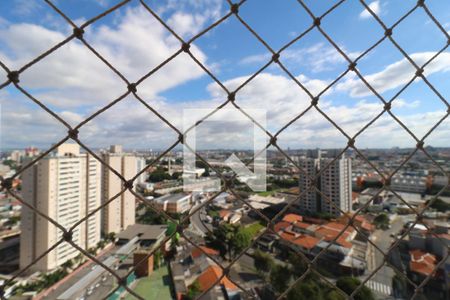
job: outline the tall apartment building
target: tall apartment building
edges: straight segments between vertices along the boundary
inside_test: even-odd
[[[23,199],[44,214],[56,221],[67,229],[100,205],[100,177],[101,173],[100,162],[88,154],[80,154],[79,144],[63,144],[52,153],[23,172],[22,179],[22,191]],[[44,218],[38,215],[27,207],[23,205],[21,219],[21,226],[20,269],[24,268],[61,239],[63,232]],[[80,224],[73,232],[73,241],[84,250],[96,245],[100,238],[101,221],[99,212]],[[68,260],[77,256],[79,252],[69,244],[64,242],[58,245],[55,249],[38,261],[31,267],[30,271],[48,271],[56,268]]]
[[[102,209],[102,230],[105,234],[113,232],[118,233],[131,225],[135,224],[135,197],[131,192],[127,190]],[[121,145],[114,145],[110,147],[110,151],[102,154],[103,160],[110,166],[122,175],[126,179],[130,179],[136,175],[142,165],[141,159],[132,154],[123,153]],[[103,166],[102,173],[103,177],[102,184],[102,203],[106,202],[120,192],[123,186],[120,178],[107,168]],[[139,182],[139,178],[137,178],[135,184]]]
[[[344,156],[331,163],[329,167],[325,169],[324,173],[320,177],[320,190],[325,197],[321,196],[321,211],[324,212],[329,213],[335,216],[339,216],[343,210],[344,212],[351,211],[352,197],[351,165],[351,159]],[[320,168],[325,168],[332,160],[332,158],[322,158],[320,161]],[[326,197],[329,201],[325,200]]]
[[[343,211],[351,211],[351,205],[352,185],[351,176],[351,159],[345,157],[344,155],[332,163],[333,158],[325,155],[319,150],[315,151],[308,151],[307,155],[299,161],[301,167],[310,178],[315,178],[323,168],[327,167],[315,182],[311,182],[309,178],[302,173],[300,175],[299,184],[301,196],[300,202],[296,207],[302,211],[317,212],[322,212],[329,213],[335,216],[341,215],[339,208]],[[317,189],[311,187],[313,184]]]
[[[302,211],[316,212],[319,211],[318,198],[317,191],[313,187],[314,183],[305,175],[306,172],[312,179],[317,172],[317,168],[318,160],[314,158],[308,157],[299,160],[299,165],[304,171],[299,176],[299,182],[300,192],[302,193],[301,197],[300,202],[297,207]]]

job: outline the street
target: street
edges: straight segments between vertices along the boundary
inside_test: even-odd
[[[387,230],[376,230],[369,239],[381,250],[386,254],[393,241],[391,234],[396,236],[401,230],[405,222],[405,217],[395,215],[390,223],[391,227]],[[394,270],[390,266],[383,265],[367,283],[366,285],[378,294],[386,295],[390,295],[392,290],[392,279],[395,274]],[[364,279],[371,275],[374,270],[384,262],[384,255],[370,243],[368,243],[367,266],[368,272],[360,279]]]
[[[196,232],[202,236],[204,236],[209,232],[212,230],[212,225],[208,224],[205,224],[202,220],[206,214],[205,209],[204,207],[203,207],[190,217],[190,222],[193,228]],[[201,204],[201,203],[197,205],[193,207],[192,207],[191,211],[192,211],[198,208]]]

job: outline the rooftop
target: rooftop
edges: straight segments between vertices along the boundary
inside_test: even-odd
[[[139,224],[135,224],[129,226],[123,231],[117,234],[117,239],[130,240],[138,236],[140,240],[155,240],[160,238],[166,231],[168,227],[167,225],[153,225]]]
[[[411,271],[417,273],[419,273],[423,275],[428,276],[432,274],[435,268],[437,263],[437,259],[436,256],[430,253],[417,249],[410,251],[410,258],[411,258],[409,266]]]
[[[211,256],[215,256],[219,255],[219,252],[214,249],[204,246],[198,246],[198,248],[196,247],[193,248],[191,252],[192,258],[195,259],[205,254],[206,253]]]
[[[222,279],[221,277],[223,274],[222,270],[219,266],[215,265],[213,265],[209,267],[197,278],[198,283],[199,281],[200,288],[203,292],[204,291],[208,289],[212,286],[216,284],[219,279],[220,279],[220,285],[221,284],[228,290],[236,290],[238,289],[236,285],[234,284],[225,276]]]
[[[303,218],[302,217],[302,216],[294,214],[287,214],[283,217],[283,221],[291,223],[301,222]]]
[[[179,201],[185,200],[185,199],[190,197],[190,194],[178,193],[176,194],[167,194],[157,198],[153,200],[156,202],[164,202],[175,203]]]

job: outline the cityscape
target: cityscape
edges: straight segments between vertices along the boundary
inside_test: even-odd
[[[0,0],[0,299],[5,300],[371,300],[450,300],[450,1],[428,0],[283,0],[44,0]]]
[[[430,277],[421,294],[422,299],[447,299],[449,295],[449,242],[450,190],[447,177],[423,155],[417,155],[402,166],[411,149],[364,149],[361,154],[334,149],[288,150],[289,159],[274,151],[267,151],[267,192],[252,192],[242,179],[235,180],[230,190],[215,192],[208,191],[208,181],[234,175],[223,159],[233,152],[226,150],[199,151],[208,164],[198,159],[194,173],[199,183],[188,193],[183,183],[183,151],[172,151],[155,160],[163,153],[151,151],[126,151],[121,144],[100,150],[95,154],[126,179],[135,177],[133,189],[120,194],[124,184],[116,174],[77,144],[66,143],[61,145],[27,170],[12,183],[12,191],[27,203],[66,228],[76,225],[70,240],[122,276],[127,276],[127,285],[144,299],[193,299],[200,295],[206,299],[274,299],[296,282],[286,295],[288,299],[297,299],[319,293],[323,299],[345,299],[332,287],[332,283],[350,294],[361,284],[355,296],[371,299],[408,299],[414,291],[413,284],[419,285],[425,278]],[[6,279],[20,269],[28,269],[4,290],[6,299],[132,299],[132,295],[122,288],[115,290],[118,281],[106,270],[97,265],[68,243],[57,243],[64,235],[60,229],[4,191],[1,196],[1,276]],[[2,153],[1,177],[8,178],[43,151],[34,147]],[[435,160],[440,161],[446,170],[450,169],[450,148],[429,149]],[[238,157],[244,161],[253,159],[251,151],[237,151]],[[382,181],[401,165],[400,171],[393,175],[389,187]],[[225,277],[220,266],[231,264]],[[307,271],[312,261],[313,270],[296,283]],[[178,222],[183,220],[182,231],[178,233]],[[108,204],[101,210],[95,211],[103,202]]]

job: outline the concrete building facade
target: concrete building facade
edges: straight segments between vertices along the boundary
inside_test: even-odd
[[[320,177],[320,189],[323,195],[321,198],[321,212],[329,213],[335,216],[341,215],[341,211],[348,212],[346,211],[351,211],[352,197],[351,166],[351,160],[343,156],[332,163],[332,159],[320,159],[320,168],[326,168]]]
[[[341,213],[340,210],[345,211],[350,211],[352,200],[351,159],[347,158],[343,155],[334,162],[332,157],[327,157],[319,150],[314,151],[309,151],[305,157],[300,159],[299,163],[304,172],[301,172],[299,177],[300,201],[297,205],[298,209],[303,212],[322,212],[331,214],[338,217]],[[314,183],[310,178],[314,179],[320,172],[320,175]],[[315,188],[311,187],[313,184]]]
[[[51,218],[67,229],[100,205],[100,162],[88,154],[81,154],[78,144],[65,144],[60,146],[52,153],[24,171],[22,178],[23,182],[22,189],[23,199],[39,211]],[[24,205],[22,209],[21,226],[20,269],[24,268],[59,241],[62,237],[62,231],[50,222]],[[49,271],[54,269],[78,255],[79,251],[67,243],[61,243],[56,248],[33,265],[29,271]],[[73,232],[73,241],[83,249],[87,249],[95,245],[100,239],[100,232],[101,226],[99,213],[92,216],[75,228]]]
[[[135,202],[135,196],[128,190],[106,205],[102,211],[102,229],[103,233],[118,233],[131,225],[135,224],[135,211],[136,207]],[[136,175],[139,170],[138,169],[137,157],[131,154],[123,153],[120,145],[111,146],[110,151],[102,154],[102,158],[107,164],[118,172],[126,179],[130,179]],[[108,168],[103,166],[102,171],[103,180],[102,181],[102,203],[105,203],[115,196],[122,190],[123,186],[122,180]]]

